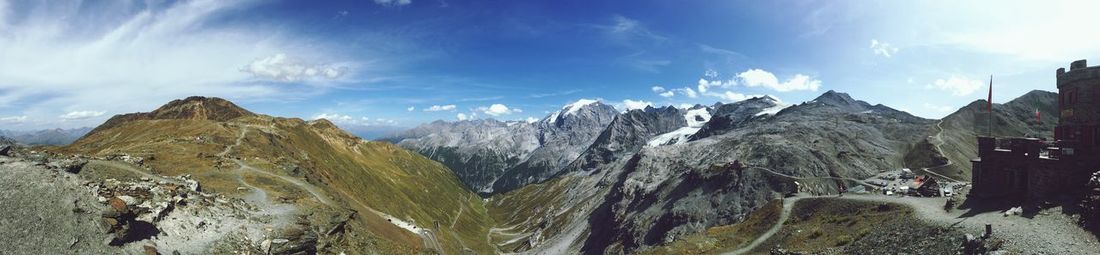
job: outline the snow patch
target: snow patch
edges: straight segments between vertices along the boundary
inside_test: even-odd
[[[580,99],[580,100],[566,105],[562,107],[562,110],[555,112],[551,115],[547,117],[544,121],[551,124],[555,124],[558,118],[562,116],[576,114],[577,110],[578,111],[585,106],[599,102],[597,100],[585,99]]]
[[[688,124],[686,127],[682,127],[673,131],[659,135],[647,142],[647,146],[654,147],[671,144],[682,144],[687,142],[688,137],[698,132],[704,124],[710,120],[711,116],[707,108],[700,108],[688,110],[684,117]]]
[[[763,109],[760,113],[755,114],[755,116],[770,115],[775,115],[782,110],[786,108],[792,106],[790,105],[780,104],[778,103],[774,106]]]
[[[568,105],[564,106],[562,110],[565,111],[565,115],[569,115],[574,114],[578,111],[583,107],[592,104],[596,103],[599,101],[588,99],[581,99],[577,101]]]

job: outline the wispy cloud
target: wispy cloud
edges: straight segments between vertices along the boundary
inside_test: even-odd
[[[27,116],[10,116],[6,117],[0,117],[0,123],[11,124],[17,124],[25,122],[27,120]]]
[[[456,105],[450,104],[452,105],[433,105],[428,108],[424,109],[425,112],[447,111],[452,111],[456,109]]]
[[[103,111],[72,111],[58,117],[65,120],[79,120],[97,117],[104,115],[106,113]]]
[[[399,6],[408,5],[412,3],[412,1],[410,0],[374,0],[375,3],[380,5],[389,6]]]
[[[330,113],[321,113],[312,117],[313,120],[322,119],[328,120],[338,125],[375,126],[390,126],[397,125],[398,121],[391,119],[381,118],[359,117],[357,118],[346,114]]]
[[[317,69],[312,72],[305,65],[296,75],[280,74],[271,77],[300,81],[293,84],[276,84],[255,80],[253,74],[241,72],[241,67],[281,52],[307,59],[327,60],[342,63],[322,50],[327,45],[302,38],[280,35],[278,28],[255,25],[244,27],[214,21],[231,13],[251,8],[255,2],[199,0],[147,5],[143,8],[109,2],[64,2],[36,3],[20,6],[20,15],[10,15],[12,6],[0,7],[0,52],[4,52],[0,62],[0,105],[23,107],[30,116],[64,116],[68,113],[56,106],[63,105],[77,109],[100,109],[106,113],[148,110],[169,100],[199,94],[236,99],[273,99],[293,100],[326,92],[324,87],[311,86],[305,79],[299,80],[303,75],[340,76],[326,70]],[[97,117],[67,120],[72,124],[96,124]]]
[[[897,53],[899,49],[896,47],[892,47],[889,43],[881,42],[876,39],[871,39],[869,48],[874,52],[874,54],[883,56],[888,58],[893,56],[893,54]]]
[[[579,89],[572,89],[564,91],[547,93],[536,94],[532,94],[527,97],[531,98],[540,98],[551,97],[569,95],[577,93],[583,91]]]
[[[240,69],[243,72],[251,74],[259,78],[287,82],[294,82],[314,78],[337,79],[348,72],[348,68],[343,66],[337,66],[318,64],[309,64],[303,63],[299,60],[293,59],[282,53],[277,54],[256,60]]]
[[[972,94],[980,88],[984,82],[980,80],[976,80],[965,77],[965,76],[954,75],[945,79],[937,79],[932,84],[926,85],[926,88],[944,91],[948,91],[955,96],[966,96]]]

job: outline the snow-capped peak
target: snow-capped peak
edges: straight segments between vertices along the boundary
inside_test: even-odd
[[[698,107],[687,110],[684,116],[687,123],[687,127],[682,127],[676,130],[656,136],[646,143],[648,146],[653,147],[671,144],[681,144],[686,143],[689,137],[699,131],[711,118],[710,109],[703,107]]]
[[[578,111],[583,107],[587,105],[593,104],[598,102],[597,100],[585,99],[581,99],[577,101],[567,105],[563,106],[562,110],[566,113],[563,114],[569,115],[570,114],[574,114]]]
[[[764,109],[759,112],[755,114],[755,116],[770,115],[775,115],[782,110],[791,106],[790,104],[786,104],[781,101],[777,98],[770,95],[765,95],[762,99],[770,101],[776,105]]]

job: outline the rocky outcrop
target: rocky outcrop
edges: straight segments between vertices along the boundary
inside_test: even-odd
[[[671,106],[666,106],[659,108],[647,107],[643,109],[632,110],[620,115],[605,128],[595,140],[570,167],[574,171],[581,171],[594,170],[597,166],[604,165],[636,152],[646,145],[655,136],[671,132],[688,125],[684,115],[684,111]]]
[[[506,192],[533,183],[538,183],[562,173],[568,164],[577,159],[584,150],[590,146],[597,137],[619,114],[613,107],[598,102],[582,100],[567,106],[543,120],[534,124],[538,131],[540,146],[531,152],[524,161],[504,172],[493,185],[493,191],[498,192]]]

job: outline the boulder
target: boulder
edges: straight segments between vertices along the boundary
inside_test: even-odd
[[[0,156],[11,156],[11,146],[7,145],[0,145]]]

